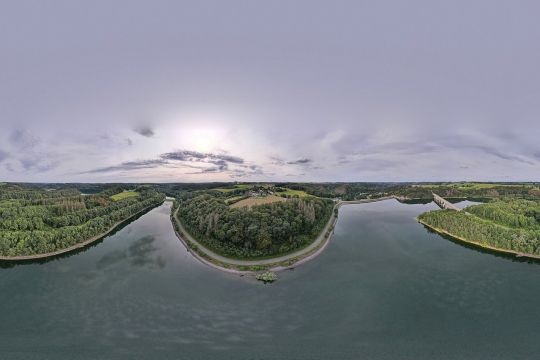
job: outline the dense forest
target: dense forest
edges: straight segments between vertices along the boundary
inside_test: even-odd
[[[342,200],[355,200],[389,195],[389,191],[396,185],[393,183],[366,183],[359,182],[355,183],[283,183],[278,185],[295,190],[301,190],[311,195],[326,198],[338,198]]]
[[[402,199],[422,199],[431,200],[434,192],[446,198],[453,198],[494,199],[504,197],[535,199],[540,198],[540,184],[536,183],[474,183],[470,182],[454,183],[367,183],[357,182],[355,183],[279,183],[274,185],[296,190],[300,190],[314,196],[326,198],[338,198],[342,200],[355,200],[369,198],[375,198],[394,195]]]
[[[139,186],[136,190],[139,196],[126,198],[115,202],[112,197],[124,190],[118,186],[111,186],[96,194],[88,195],[82,195],[79,190],[66,188],[55,189],[38,186],[25,186],[14,184],[2,184],[0,188],[0,256],[12,256],[33,255],[57,251],[69,247],[98,235],[108,230],[114,225],[138,213],[147,208],[160,204],[164,199],[164,195],[157,192],[154,188],[146,186]]]
[[[522,252],[532,247],[537,251],[534,242],[540,229],[538,200],[540,196],[539,183],[300,183],[196,183],[146,184],[0,184],[0,256],[30,255],[60,250],[102,233],[116,223],[163,201],[164,194],[176,197],[175,207],[179,207],[179,214],[189,232],[209,247],[222,254],[242,258],[270,256],[291,251],[306,245],[322,230],[332,211],[333,199],[350,200],[381,197],[392,195],[413,201],[432,201],[432,191],[446,198],[506,199],[468,208],[470,215],[462,219],[463,213],[436,212],[422,215],[424,219],[455,230],[457,235],[476,236],[493,246],[519,246]],[[462,223],[469,224],[460,229]]]
[[[334,204],[331,200],[312,197],[293,197],[284,201],[254,206],[250,208],[235,208],[228,205],[227,198],[238,196],[235,189],[232,194],[215,191],[183,192],[178,194],[172,211],[178,209],[178,214],[182,224],[190,234],[206,246],[223,255],[238,258],[248,258],[270,256],[289,252],[307,245],[318,236],[330,218]]]
[[[399,197],[410,199],[431,199],[433,192],[447,199],[456,198],[474,198],[493,199],[505,197],[536,199],[540,198],[540,185],[536,183],[440,183],[436,184],[401,184],[393,186],[388,189],[388,192]]]
[[[453,235],[467,240],[502,249],[531,254],[540,255],[540,201],[532,201],[520,199],[506,199],[479,205],[470,206],[463,211],[443,210],[431,211],[420,215],[419,220],[432,227],[444,230]]]

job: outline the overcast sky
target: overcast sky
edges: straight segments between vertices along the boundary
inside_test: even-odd
[[[205,181],[333,181],[540,180],[540,1],[505,1],[334,1],[220,1],[29,1],[0,1],[0,181],[86,182]]]

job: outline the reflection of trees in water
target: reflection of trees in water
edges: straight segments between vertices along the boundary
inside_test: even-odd
[[[437,235],[445,239],[450,241],[455,244],[483,254],[489,254],[515,262],[540,264],[540,259],[529,258],[525,257],[517,257],[516,255],[495,250],[483,247],[460,240],[446,234],[439,233],[436,231],[425,225],[421,225],[428,231],[426,232]]]
[[[103,236],[103,237],[80,248],[74,249],[71,251],[64,253],[45,258],[24,260],[9,261],[5,260],[0,260],[0,268],[12,268],[21,265],[41,264],[45,264],[49,262],[67,258],[78,254],[86,251],[102,243],[105,238],[111,237],[123,229],[130,224],[134,222],[140,218],[145,215],[153,209],[149,209],[133,217],[128,219],[120,224],[107,234]],[[131,232],[131,229],[127,229],[128,233]],[[163,205],[159,207],[160,209]],[[169,209],[168,207],[165,208]]]
[[[135,241],[125,250],[117,250],[109,252],[97,261],[96,266],[99,269],[104,269],[124,261],[128,261],[131,265],[139,267],[145,267],[157,269],[158,268],[165,268],[165,260],[160,255],[154,256],[154,253],[160,248],[154,247],[155,237],[150,235],[148,235],[140,238]]]
[[[165,262],[161,256],[152,257],[153,253],[159,249],[153,245],[155,237],[149,235],[139,239],[130,246],[128,250],[132,265],[139,266],[148,266],[162,268],[165,266]]]

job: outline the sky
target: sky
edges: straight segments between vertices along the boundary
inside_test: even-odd
[[[0,181],[45,182],[191,182],[218,181],[540,181],[540,1],[433,1],[338,1],[295,0],[247,1],[134,1],[44,1],[8,0],[0,2]]]

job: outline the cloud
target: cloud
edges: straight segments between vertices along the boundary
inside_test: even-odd
[[[365,171],[376,172],[389,169],[394,168],[398,165],[398,162],[393,160],[385,159],[368,158],[366,159],[361,159],[355,163],[356,169],[360,172]]]
[[[221,165],[225,162],[239,164],[244,164],[244,159],[239,157],[226,154],[203,153],[201,152],[186,150],[181,150],[162,154],[159,156],[163,159],[191,162],[197,162],[195,161],[212,163],[217,165]]]
[[[54,169],[59,166],[60,162],[56,161],[50,162],[48,158],[44,157],[38,156],[40,157],[30,157],[19,159],[20,163],[24,170],[29,171],[34,171],[40,173],[49,171]]]
[[[149,138],[154,136],[155,134],[152,128],[148,126],[139,126],[134,129],[134,131],[142,136],[147,137]]]
[[[343,137],[341,146],[337,148],[337,164],[344,166],[349,166],[359,171],[363,169],[371,171],[390,169],[398,167],[403,163],[407,163],[411,166],[426,166],[426,159],[454,159],[459,162],[459,158],[466,159],[487,158],[478,154],[471,155],[471,151],[480,152],[510,162],[531,165],[536,164],[533,160],[519,154],[519,149],[513,141],[514,137],[506,133],[502,136],[498,135],[491,136],[469,132],[466,136],[448,135],[437,135],[423,136],[419,134],[415,134],[416,141],[410,137],[405,141],[386,141],[375,136],[371,137],[365,137],[355,143],[347,137]],[[444,160],[434,161],[429,165],[440,163]],[[464,169],[460,167],[456,164],[457,168]],[[421,158],[425,160],[416,161]]]
[[[40,143],[39,139],[30,134],[28,131],[20,129],[16,129],[12,131],[9,137],[9,141],[16,149],[30,150],[36,147]]]
[[[222,154],[206,153],[188,150],[180,150],[177,151],[160,154],[159,158],[153,159],[128,161],[117,165],[102,167],[83,172],[81,173],[105,173],[117,171],[127,171],[163,167],[178,167],[179,163],[183,167],[199,169],[200,171],[187,173],[189,174],[220,173],[229,171],[229,164],[249,169],[253,173],[260,170],[257,165],[246,165],[244,159],[239,157],[226,154]],[[213,166],[203,165],[205,164],[210,164]]]
[[[104,173],[116,171],[123,171],[136,170],[150,168],[155,168],[166,164],[167,162],[161,159],[151,159],[149,160],[138,160],[134,161],[124,162],[119,165],[98,168],[86,171],[81,173]]]
[[[6,170],[8,170],[10,172],[15,172],[15,170],[12,165],[13,164],[7,163],[5,165]]]
[[[9,153],[4,151],[0,149],[0,163],[2,162],[9,157]]]
[[[285,160],[282,159],[282,158],[275,156],[270,156],[269,159],[271,160],[271,164],[273,165],[277,165],[281,166],[286,164]]]
[[[287,165],[307,165],[313,162],[313,160],[309,158],[300,158],[296,160],[293,160],[287,161],[280,157],[276,156],[270,156],[269,159],[271,160],[271,164],[274,165],[282,166]]]
[[[303,158],[293,161],[288,161],[287,164],[298,165],[305,165],[313,162],[312,161],[312,160],[308,158]]]
[[[210,173],[223,172],[229,169],[227,165],[222,165],[220,166],[213,167],[207,168],[202,170],[203,173]]]
[[[8,163],[4,166],[11,172],[22,170],[27,173],[43,173],[57,168],[61,163],[59,156],[48,148],[46,143],[40,138],[35,136],[29,131],[25,129],[14,129],[9,135],[5,144],[8,147],[9,151],[0,150],[0,162],[10,158]]]
[[[464,150],[468,149],[477,150],[500,159],[530,165],[535,165],[535,162],[532,161],[523,156],[515,154],[515,146],[513,141],[495,142],[496,146],[490,137],[482,137],[471,134],[467,138],[463,137],[454,136],[440,140],[440,145],[456,150]],[[505,139],[513,140],[513,137],[508,135],[503,138]],[[501,139],[501,136],[495,136],[495,138]]]
[[[487,146],[478,145],[474,145],[469,147],[480,150],[486,153],[504,160],[515,161],[531,165],[532,165],[536,164],[530,160],[524,159],[518,156],[505,153],[500,151],[500,150]]]
[[[195,168],[191,170],[223,171],[219,176],[192,176],[190,180],[225,179],[241,165],[253,160],[278,173],[275,177],[260,176],[259,181],[281,180],[293,173],[298,181],[316,181],[449,179],[499,179],[507,175],[517,180],[538,179],[540,125],[537,90],[540,79],[537,62],[540,47],[530,45],[531,34],[540,34],[540,24],[537,20],[540,2],[528,1],[508,14],[508,6],[501,1],[470,2],[466,12],[460,12],[453,2],[407,1],[407,6],[380,2],[348,2],[349,12],[326,12],[324,2],[298,0],[285,14],[279,6],[267,7],[262,20],[259,7],[236,6],[226,2],[215,2],[215,13],[227,13],[232,20],[224,24],[204,15],[197,3],[171,2],[168,7],[152,8],[151,4],[123,6],[123,0],[113,3],[123,11],[108,11],[98,2],[90,2],[83,12],[60,6],[42,8],[39,15],[26,12],[23,2],[10,1],[3,21],[8,29],[32,22],[40,32],[14,31],[0,33],[2,43],[10,44],[9,55],[0,57],[0,68],[12,70],[2,80],[0,111],[0,148],[10,154],[0,165],[0,175],[12,181],[76,181],[111,180],[141,181],[143,172],[156,181],[175,179],[179,172],[174,167]],[[192,152],[189,159],[160,158],[160,154],[177,149],[199,149],[198,144],[221,147],[240,157],[236,159],[211,147],[217,157]],[[100,23],[108,37],[76,25],[65,32],[65,22],[47,21],[55,17],[69,17],[76,24]],[[365,167],[377,167],[381,160],[396,160],[396,165],[369,177],[360,169],[363,159],[375,159]],[[38,157],[49,163],[61,162],[59,166],[45,176],[38,171]],[[170,46],[169,34],[200,34],[182,39],[182,46]],[[103,59],[116,59],[97,63],[84,49],[96,49]],[[128,18],[144,18],[150,11],[155,15],[143,23],[123,21]],[[87,168],[109,174],[77,176]],[[281,31],[267,31],[273,23],[284,19]],[[140,32],[145,41],[151,51],[141,51]],[[440,20],[426,32],[426,19]],[[233,36],[221,36],[225,33],[242,33],[242,42]],[[42,57],[32,56],[35,48],[41,48]],[[34,76],[19,76],[30,67]],[[494,47],[485,37],[501,40]],[[252,61],[244,62],[246,53],[252,54]],[[133,163],[146,158],[155,163]],[[156,166],[147,171],[128,170]],[[485,3],[491,5],[486,17]],[[9,163],[14,172],[4,170]],[[111,135],[98,138],[98,132]],[[460,171],[462,163],[470,167]],[[122,46],[114,45],[122,38]]]

